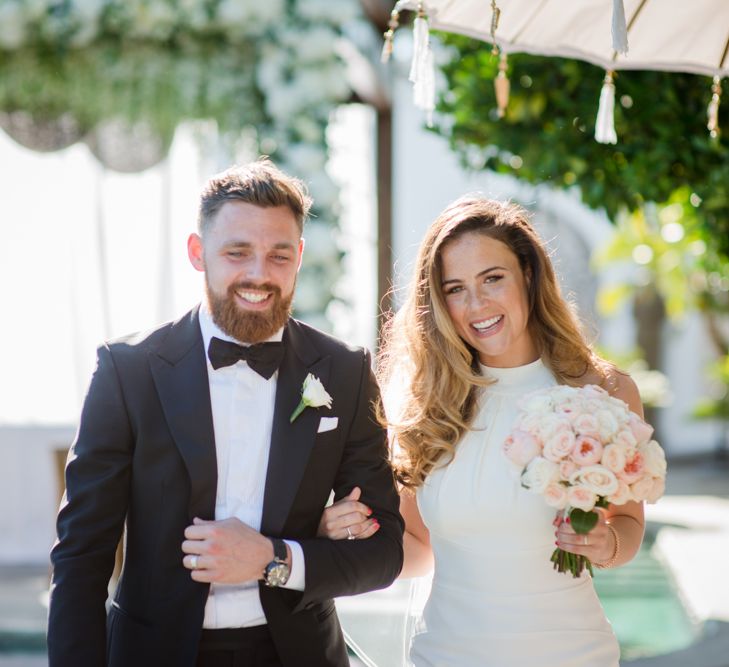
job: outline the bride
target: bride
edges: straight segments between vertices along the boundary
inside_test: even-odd
[[[644,523],[642,503],[609,506],[591,532],[580,536],[538,496],[524,490],[501,453],[501,445],[515,423],[518,399],[526,393],[558,384],[600,384],[642,418],[642,407],[634,381],[592,352],[568,303],[562,298],[550,259],[521,207],[476,197],[465,197],[451,204],[428,229],[419,249],[414,279],[406,302],[389,324],[379,366],[388,416],[387,425],[396,449],[393,459],[401,490],[401,512],[406,524],[404,578],[433,572],[432,589],[423,613],[422,631],[413,636],[409,657],[416,667],[524,667],[618,667],[619,647],[587,574],[577,578],[554,571],[549,558],[555,547],[588,557],[596,567],[615,567],[630,561],[642,542]],[[319,534],[335,539],[366,539],[379,528],[356,491],[324,511]]]

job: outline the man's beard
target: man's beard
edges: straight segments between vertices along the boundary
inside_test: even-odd
[[[262,342],[269,338],[286,324],[291,314],[291,304],[293,297],[293,291],[286,297],[282,297],[280,287],[267,283],[260,285],[248,282],[242,282],[229,286],[225,296],[217,296],[209,284],[206,274],[205,279],[206,294],[213,320],[220,329],[240,342],[252,344]],[[273,303],[267,311],[247,311],[237,304],[235,292],[242,289],[249,289],[253,290],[271,292]]]

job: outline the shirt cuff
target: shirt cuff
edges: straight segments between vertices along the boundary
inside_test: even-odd
[[[289,578],[287,582],[280,587],[299,591],[304,591],[305,587],[305,564],[303,550],[301,546],[298,542],[289,540],[283,540],[291,548],[291,569]]]

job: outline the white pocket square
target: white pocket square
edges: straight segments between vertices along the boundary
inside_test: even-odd
[[[336,428],[338,424],[338,417],[322,417],[320,420],[318,430],[317,432],[320,433],[326,432],[332,430]]]

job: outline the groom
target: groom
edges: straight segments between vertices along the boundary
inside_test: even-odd
[[[48,627],[49,667],[214,667],[218,665],[320,667],[349,665],[332,598],[384,587],[394,580],[402,565],[402,523],[386,451],[385,434],[375,419],[373,404],[378,394],[367,354],[290,318],[290,308],[303,250],[302,228],[311,203],[301,182],[282,173],[266,159],[213,176],[202,192],[197,232],[188,239],[188,255],[194,267],[205,274],[206,296],[202,304],[175,322],[101,346],[66,470],[66,492],[58,517]],[[332,490],[339,499],[357,487],[380,527],[371,539],[335,541],[317,538],[318,522]],[[116,548],[125,528],[124,568],[107,614],[105,604]],[[302,388],[307,377],[319,391],[301,406]]]

